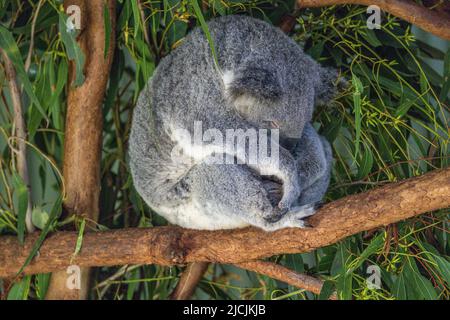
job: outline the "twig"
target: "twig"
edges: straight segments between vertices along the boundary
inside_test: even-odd
[[[114,274],[100,283],[96,284],[93,290],[97,290],[101,289],[101,290],[98,295],[99,299],[101,299],[109,288],[112,282],[117,279],[121,277],[127,273],[139,268],[143,266],[139,265],[135,265],[131,266],[127,265],[124,265]]]
[[[194,292],[198,283],[201,280],[209,265],[209,262],[196,262],[188,264],[188,265],[183,272],[177,285],[174,291],[171,293],[170,298],[172,300],[185,300],[190,299]]]
[[[262,274],[286,283],[301,289],[304,289],[311,292],[316,294],[320,294],[323,286],[323,281],[314,277],[298,273],[290,269],[272,262],[264,261],[250,261],[237,264],[235,265],[244,269]],[[336,294],[332,294],[329,299],[336,300],[337,298]]]
[[[12,102],[14,111],[14,121],[15,135],[17,138],[17,149],[12,149],[16,155],[17,163],[17,171],[24,182],[28,190],[27,203],[27,208],[25,220],[26,226],[28,232],[33,232],[35,229],[32,222],[32,208],[29,179],[26,155],[26,140],[27,136],[26,131],[26,125],[23,116],[23,112],[20,91],[17,81],[16,72],[13,64],[6,52],[2,49],[0,49],[1,56],[3,57],[5,73],[7,79]]]
[[[404,0],[297,0],[297,3],[300,8],[321,7],[342,4],[349,4],[364,5],[368,6],[372,5],[376,5],[383,10],[403,19],[425,30],[446,40],[450,40],[450,16],[442,11],[433,11],[412,1]]]
[[[142,21],[142,28],[145,42],[146,42],[149,47],[153,46],[152,45],[150,41],[149,35],[145,23],[145,14],[144,9],[142,5],[141,0],[138,0],[137,2],[140,14],[140,17]]]
[[[30,69],[32,53],[34,48],[34,44],[35,32],[36,24],[39,13],[40,10],[43,4],[44,0],[40,0],[37,6],[35,14],[32,21],[31,34],[30,44],[28,53],[27,58],[25,64],[25,69],[28,73],[29,67]]]

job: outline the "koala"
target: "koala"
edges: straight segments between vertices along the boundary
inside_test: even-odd
[[[186,228],[213,230],[255,226],[267,231],[288,227],[305,227],[304,218],[313,214],[317,203],[323,198],[329,184],[332,153],[329,143],[315,131],[311,123],[314,105],[328,103],[336,94],[337,72],[321,66],[303,52],[297,44],[280,30],[265,22],[246,16],[236,15],[218,18],[208,22],[208,28],[214,43],[217,60],[216,64],[209,44],[202,30],[198,27],[188,34],[182,44],[161,60],[153,75],[140,95],[134,111],[129,143],[130,170],[137,191],[151,208],[170,222]],[[199,144],[189,138],[195,135],[196,123],[207,129],[212,128],[225,136],[228,130],[254,130],[259,142],[263,132],[276,129],[280,138],[271,140],[270,150],[278,150],[277,162],[270,160],[251,163],[247,160],[251,155],[248,146],[231,147],[207,139]],[[217,163],[217,157],[233,159],[235,163]],[[172,151],[176,149],[180,151],[175,160]],[[180,129],[189,134],[184,136],[179,134]]]

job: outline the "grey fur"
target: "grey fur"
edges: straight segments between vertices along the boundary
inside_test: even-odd
[[[310,124],[315,103],[328,103],[335,93],[334,79],[337,73],[320,66],[303,52],[295,42],[276,28],[262,21],[244,16],[226,16],[209,22],[208,27],[214,41],[221,72],[216,69],[207,40],[200,28],[194,29],[179,47],[161,61],[153,76],[141,94],[134,112],[129,145],[130,167],[136,189],[150,207],[171,222],[188,228],[205,229],[223,229],[253,225],[269,231],[285,227],[304,227],[303,218],[314,212],[313,205],[322,198],[328,186],[331,160],[331,149],[327,141],[320,138]],[[192,133],[194,121],[201,121],[204,129],[215,128],[223,132],[227,129],[271,128],[269,124],[274,121],[279,125],[281,140],[296,139],[295,149],[280,146],[279,168],[241,165],[213,165],[201,160],[181,162],[174,162],[171,156],[172,149],[179,143],[174,136],[174,128],[183,128]],[[282,196],[278,204],[272,203],[260,172],[266,170],[282,184]],[[228,82],[223,78],[226,73],[232,74]]]

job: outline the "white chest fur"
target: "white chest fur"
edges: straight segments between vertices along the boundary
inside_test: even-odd
[[[194,200],[192,202],[183,204],[175,208],[166,208],[164,207],[158,208],[157,212],[174,224],[191,229],[208,230],[213,230],[228,229],[241,228],[250,225],[236,216],[232,217],[229,213],[221,211],[219,208],[211,206],[207,204],[200,204]]]

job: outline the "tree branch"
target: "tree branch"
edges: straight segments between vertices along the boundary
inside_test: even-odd
[[[72,82],[76,75],[74,63],[70,63],[69,82],[70,86],[68,94],[64,150],[63,174],[66,186],[67,184],[64,206],[67,212],[85,217],[92,221],[97,221],[99,212],[100,172],[102,133],[102,105],[109,77],[109,73],[112,62],[115,45],[115,0],[64,0],[64,6],[76,5],[80,7],[81,15],[81,27],[82,31],[77,41],[86,57],[84,68],[85,81],[81,86],[75,87]],[[67,275],[65,271],[53,273],[47,294],[46,299],[83,299],[87,296],[88,278],[88,270],[82,270],[81,290],[67,290],[66,285]],[[104,21],[104,11],[106,5],[108,7],[112,31],[110,35],[109,47],[105,48],[106,27]]]
[[[204,261],[222,263],[238,263],[260,259],[279,254],[307,252],[336,242],[348,236],[383,226],[416,216],[423,213],[450,207],[450,167],[375,189],[359,194],[346,197],[326,205],[315,215],[307,220],[313,227],[308,229],[288,228],[269,233],[252,227],[232,230],[208,231],[191,230],[173,226],[167,227],[123,229],[105,232],[89,233],[84,236],[81,252],[71,261],[78,236],[76,232],[58,232],[48,237],[40,249],[39,255],[24,270],[25,274],[45,273],[66,268],[72,263],[82,267],[123,265],[128,264],[151,264],[170,265]],[[16,236],[0,236],[0,277],[7,277],[15,275],[25,261],[39,234],[28,235],[24,246],[20,245]]]
[[[250,261],[236,264],[236,266],[244,269],[262,274],[286,283],[296,287],[302,289],[309,291],[316,294],[320,294],[322,287],[324,282],[321,280],[308,275],[300,274],[290,269],[272,262],[264,261]],[[329,299],[333,300],[337,300],[336,294],[332,294]]]
[[[170,300],[189,300],[195,291],[197,285],[203,277],[208,268],[209,264],[208,262],[195,262],[187,265],[187,266],[181,275],[176,287],[170,296]]]
[[[349,4],[364,5],[368,6],[372,5],[376,5],[384,11],[388,12],[411,23],[416,25],[424,30],[447,40],[450,40],[450,16],[444,12],[431,10],[412,1],[404,0],[297,0],[297,4],[299,8],[321,7],[342,4]]]
[[[36,25],[37,19],[39,15],[40,10],[44,2],[44,0],[39,0],[39,2],[37,5],[36,10],[33,17],[31,25],[31,35],[29,48],[25,64],[25,69],[28,73],[28,71],[31,65],[31,61],[34,48],[35,32]]]

